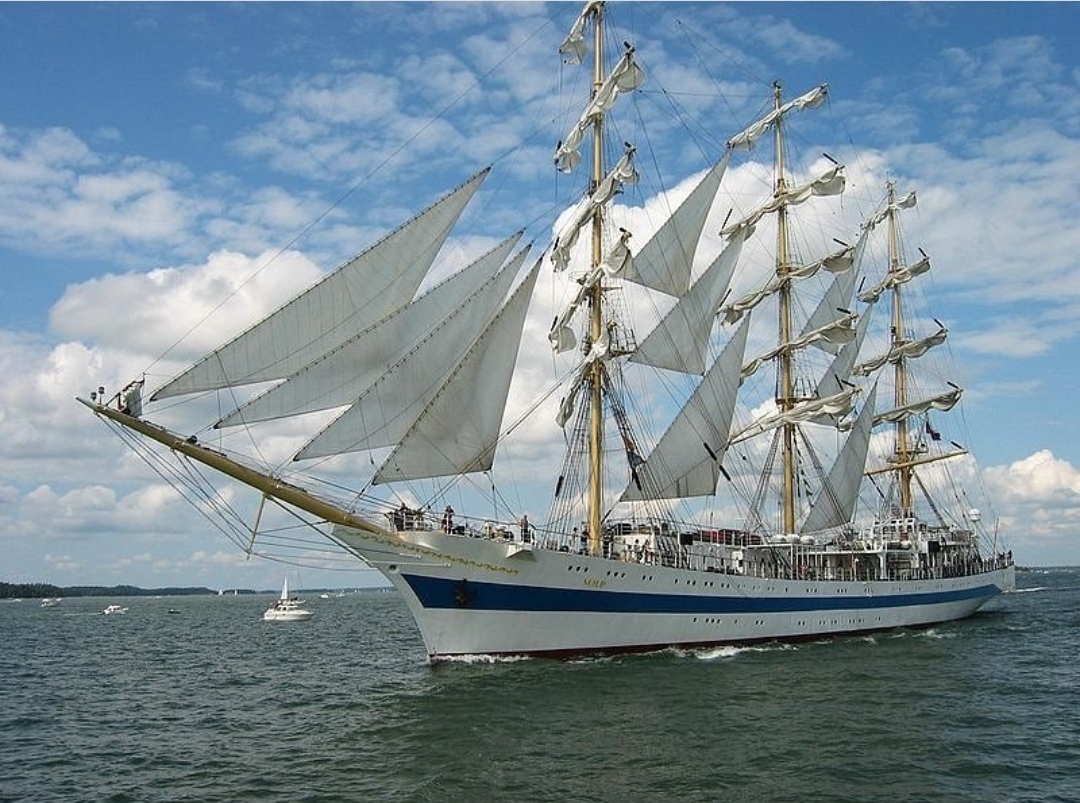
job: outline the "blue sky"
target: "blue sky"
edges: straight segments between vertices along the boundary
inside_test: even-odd
[[[283,271],[261,279],[268,298],[281,300],[485,165],[495,164],[491,193],[519,199],[513,209],[481,198],[456,249],[474,253],[520,226],[542,246],[564,186],[553,175],[549,153],[568,123],[549,98],[575,79],[554,53],[579,9],[578,3],[97,4],[12,3],[0,7],[0,329],[0,580],[76,583],[277,587],[283,569],[277,564],[244,560],[235,547],[171,501],[152,476],[125,459],[123,447],[72,399],[102,381],[116,385],[147,370],[163,379],[214,342],[191,342],[158,359],[237,277],[272,262]],[[1080,211],[1080,69],[1075,52],[1080,10],[1072,3],[615,3],[611,17],[634,43],[650,80],[641,97],[645,115],[659,116],[669,95],[687,116],[709,119],[691,139],[665,128],[649,143],[651,152],[685,176],[702,167],[703,153],[739,129],[767,102],[773,79],[800,91],[827,80],[832,91],[827,115],[803,128],[803,136],[865,166],[887,164],[891,176],[921,192],[916,234],[935,259],[935,280],[967,391],[964,415],[982,471],[1020,563],[1080,565],[1080,430],[1076,422],[1080,239],[1074,225]],[[307,572],[301,580],[343,586],[372,581],[366,572]]]

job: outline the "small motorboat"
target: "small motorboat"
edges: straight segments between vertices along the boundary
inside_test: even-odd
[[[122,614],[126,614],[129,608],[118,605],[113,604],[106,607],[103,612],[104,615]]]
[[[314,615],[312,611],[303,608],[304,600],[290,596],[287,577],[284,582],[280,597],[265,611],[263,617],[264,621],[270,621],[285,622],[310,620]]]

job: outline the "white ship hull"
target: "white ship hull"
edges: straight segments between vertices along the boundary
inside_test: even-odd
[[[1014,567],[1010,565],[977,574],[936,579],[891,581],[846,581],[774,579],[634,563],[535,548],[528,544],[421,531],[382,537],[338,527],[334,536],[361,558],[378,569],[399,589],[419,627],[431,661],[470,655],[524,655],[562,657],[594,653],[644,652],[670,647],[694,647],[809,638],[929,625],[970,616],[993,597],[1014,587]]]

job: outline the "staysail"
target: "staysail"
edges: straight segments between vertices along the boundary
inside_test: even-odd
[[[690,285],[693,261],[707,217],[729,162],[731,151],[727,150],[720,161],[707,172],[691,193],[665,221],[635,256],[625,272],[627,280],[676,297],[682,296]]]
[[[154,392],[152,401],[197,392],[283,379],[345,342],[355,331],[410,302],[450,232],[491,168],[487,168],[285,305]],[[362,327],[351,324],[360,319]]]
[[[395,445],[402,438],[428,403],[440,392],[443,379],[456,369],[463,356],[498,310],[528,253],[526,247],[463,304],[455,309],[444,311],[441,321],[395,362],[381,366],[381,374],[351,401],[351,406],[306,444],[296,456],[297,461]],[[472,409],[467,405],[462,414]]]
[[[694,285],[668,312],[660,322],[638,346],[630,361],[690,374],[701,374],[705,371],[706,352],[719,305],[728,288],[741,253],[745,231],[740,231],[733,236],[719,255]]]
[[[522,234],[518,231],[465,268],[433,287],[413,301],[356,334],[335,349],[250,401],[220,421],[216,426],[223,427],[281,418],[351,404],[382,375],[388,365],[394,364],[451,314],[477,295],[501,267]]]
[[[714,494],[726,449],[739,387],[738,370],[743,358],[750,321],[749,315],[742,323],[673,422],[644,462],[633,470],[631,483],[622,495],[622,501],[632,501],[647,498],[666,499],[689,498]]]
[[[508,301],[433,396],[394,450],[375,474],[374,484],[397,481],[465,474],[487,470],[491,468],[525,317],[542,260],[538,260]]]

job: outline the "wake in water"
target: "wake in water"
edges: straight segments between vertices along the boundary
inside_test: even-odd
[[[741,646],[733,645],[723,645],[712,647],[686,650],[682,649],[673,649],[668,652],[681,657],[693,657],[703,661],[732,660],[741,654],[796,650],[797,646],[792,644],[774,643],[775,644]]]

